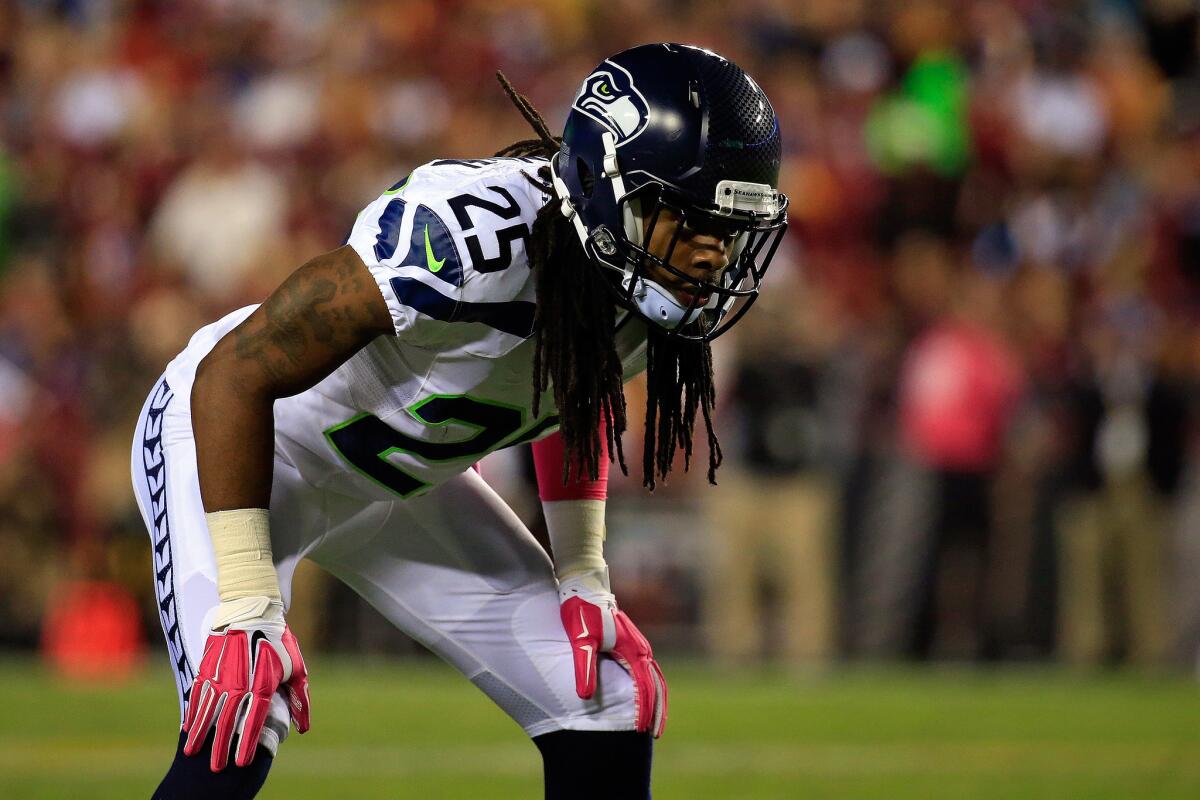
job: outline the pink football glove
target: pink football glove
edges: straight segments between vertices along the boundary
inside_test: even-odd
[[[651,731],[656,739],[662,735],[667,717],[667,684],[649,643],[626,614],[618,609],[614,597],[608,589],[607,575],[591,573],[570,577],[560,582],[559,592],[561,618],[573,651],[577,695],[588,700],[596,691],[600,653],[608,653],[633,677],[636,705],[636,731],[641,732]]]
[[[284,691],[292,719],[299,733],[304,734],[310,727],[310,704],[307,671],[295,637],[283,621],[282,605],[276,602],[251,604],[242,599],[222,606],[233,606],[232,610],[219,612],[212,632],[208,637],[200,666],[191,691],[182,729],[188,735],[183,749],[186,756],[193,756],[201,750],[209,730],[216,725],[210,764],[211,771],[220,772],[227,765],[235,733],[237,737],[235,763],[242,768],[253,760],[274,692]]]

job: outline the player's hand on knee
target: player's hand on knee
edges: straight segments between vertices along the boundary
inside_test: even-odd
[[[215,727],[210,767],[215,772],[223,770],[228,762],[231,748],[236,747],[234,759],[237,766],[246,766],[252,761],[275,691],[283,691],[291,717],[299,733],[305,733],[310,727],[310,703],[307,672],[297,641],[286,624],[281,603],[266,597],[253,597],[224,602],[219,606],[190,695],[182,729],[187,735],[183,753],[191,757],[202,749],[209,730]]]
[[[585,700],[591,698],[596,691],[600,653],[609,653],[633,678],[636,704],[636,730],[640,732],[651,731],[656,738],[662,735],[667,717],[667,684],[648,641],[625,613],[619,610],[608,585],[607,574],[587,573],[562,579],[559,585],[561,618],[573,652],[577,695]]]

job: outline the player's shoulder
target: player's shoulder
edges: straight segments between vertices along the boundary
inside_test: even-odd
[[[526,246],[538,212],[550,198],[536,183],[538,170],[547,164],[546,158],[514,158],[458,159],[436,160],[420,166],[383,193],[358,218],[359,234],[375,234],[370,254],[378,264],[395,267],[421,266],[442,282],[461,287],[473,283],[510,283],[514,281],[482,281],[480,276],[495,275],[510,278],[510,267],[527,267]]]
[[[456,267],[461,266],[461,282],[457,285],[492,291],[506,287],[515,288],[521,277],[520,269],[528,269],[527,246],[537,214],[550,198],[536,183],[538,170],[548,163],[545,158],[515,158],[457,159],[434,160],[412,171],[400,192],[413,207],[414,231],[420,231],[422,249],[447,262],[448,277],[459,275]],[[425,239],[426,225],[429,231],[428,248]]]
[[[422,165],[388,189],[359,215],[349,240],[379,281],[396,317],[405,315],[433,322],[439,339],[446,342],[492,329],[500,334],[501,352],[532,335],[534,287],[528,260],[528,245],[537,213],[551,199],[536,183],[538,170],[548,163],[545,158],[441,159]]]

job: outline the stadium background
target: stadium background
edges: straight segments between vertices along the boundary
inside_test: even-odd
[[[0,5],[0,791],[11,797],[144,796],[167,763],[176,712],[150,584],[149,548],[127,482],[133,419],[155,377],[198,326],[263,296],[300,262],[339,244],[358,210],[412,167],[434,157],[481,157],[529,134],[491,76],[498,67],[559,127],[576,84],[603,55],[650,40],[704,44],[741,63],[773,98],[786,140],[782,187],[792,200],[792,227],[756,312],[717,345],[724,465],[717,490],[693,473],[645,497],[636,474],[612,486],[609,550],[618,597],[655,643],[674,690],[672,725],[659,750],[657,797],[1187,797],[1200,789],[1200,706],[1192,680],[1200,638],[1200,445],[1196,423],[1200,353],[1200,118],[1197,8],[1188,0],[869,2],[864,0],[383,2],[107,2],[28,0]],[[533,796],[537,759],[514,726],[340,587],[307,571],[292,618],[314,663],[315,732],[288,745],[265,796]],[[525,455],[507,452],[485,461],[484,474],[538,528]]]

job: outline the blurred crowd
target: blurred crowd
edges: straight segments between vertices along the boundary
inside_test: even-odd
[[[1058,657],[1081,664],[1190,662],[1200,642],[1200,451],[1196,427],[1200,360],[1200,27],[1191,0],[957,0],[743,0],[445,0],[294,0],[27,0],[0,5],[0,646],[35,643],[48,599],[67,581],[102,577],[144,597],[151,640],[157,645],[146,540],[128,485],[129,438],[143,398],[162,368],[200,325],[262,297],[299,263],[340,243],[358,211],[415,165],[436,157],[482,157],[530,133],[491,75],[499,67],[557,129],[579,81],[603,55],[649,40],[703,44],[737,61],[764,86],[781,118],[792,225],[756,310],[716,347],[726,464],[718,490],[691,477],[655,493],[703,542],[687,575],[664,554],[660,573],[625,588],[649,618],[706,632],[705,648],[720,656],[1026,658]],[[639,504],[633,479],[613,502]],[[320,613],[340,614],[336,595]],[[688,602],[667,602],[689,585]]]

